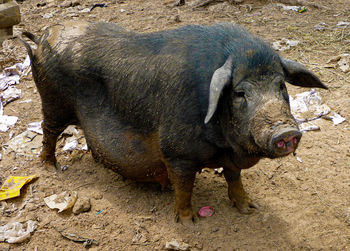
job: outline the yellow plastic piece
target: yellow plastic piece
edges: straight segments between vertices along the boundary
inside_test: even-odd
[[[24,185],[28,183],[33,179],[37,177],[36,173],[35,175],[27,176],[23,177],[15,176],[10,176],[5,182],[0,189],[0,201],[16,197],[20,195],[20,190]]]

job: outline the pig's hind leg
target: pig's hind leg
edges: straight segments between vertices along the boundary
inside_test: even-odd
[[[72,109],[69,109],[60,104],[62,101],[57,98],[53,99],[48,99],[44,97],[42,99],[43,122],[42,126],[43,130],[43,148],[40,156],[45,165],[57,167],[57,163],[55,155],[56,145],[57,139],[60,134],[65,130],[67,126],[71,124],[75,124],[75,116],[72,111]],[[52,100],[57,101],[52,103]]]

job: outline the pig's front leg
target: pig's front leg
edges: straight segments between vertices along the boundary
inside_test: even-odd
[[[190,171],[184,166],[184,163],[180,164],[181,163],[175,163],[171,165],[167,165],[168,175],[171,182],[173,186],[175,194],[175,220],[182,223],[187,224],[191,224],[196,221],[196,216],[192,209],[191,202],[192,192],[194,184],[196,172]],[[178,165],[182,165],[179,167]]]
[[[244,189],[243,186],[241,179],[241,170],[236,168],[224,168],[224,176],[227,182],[228,186],[228,195],[233,204],[238,209],[240,213],[245,214],[251,214],[256,209],[258,209],[258,206],[249,198]]]

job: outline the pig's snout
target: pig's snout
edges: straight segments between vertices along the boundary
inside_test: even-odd
[[[271,144],[271,150],[278,156],[285,156],[295,151],[297,147],[302,135],[301,132],[296,129],[292,128],[286,128],[278,132],[272,137]]]

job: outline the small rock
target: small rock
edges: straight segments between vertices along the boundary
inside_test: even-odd
[[[176,240],[174,240],[170,242],[166,242],[165,249],[168,250],[179,250],[183,251],[190,250],[190,245],[185,243],[180,243]]]
[[[73,4],[70,6],[75,7],[79,5],[80,5],[80,0],[73,0],[72,3]]]
[[[349,226],[350,224],[350,208],[346,208],[344,211],[345,221]]]
[[[91,207],[90,200],[89,198],[83,197],[82,198],[78,198],[78,199],[73,208],[73,213],[77,215],[78,214],[89,211]]]
[[[99,192],[94,192],[92,195],[92,196],[95,200],[99,200],[103,198],[103,194]]]
[[[220,231],[219,230],[219,228],[217,227],[213,227],[211,230],[212,233]]]
[[[177,23],[181,22],[180,17],[179,15],[176,15],[174,19],[175,22]]]
[[[63,1],[60,5],[60,7],[65,8],[71,7],[72,5],[72,1],[68,0],[67,1]]]

